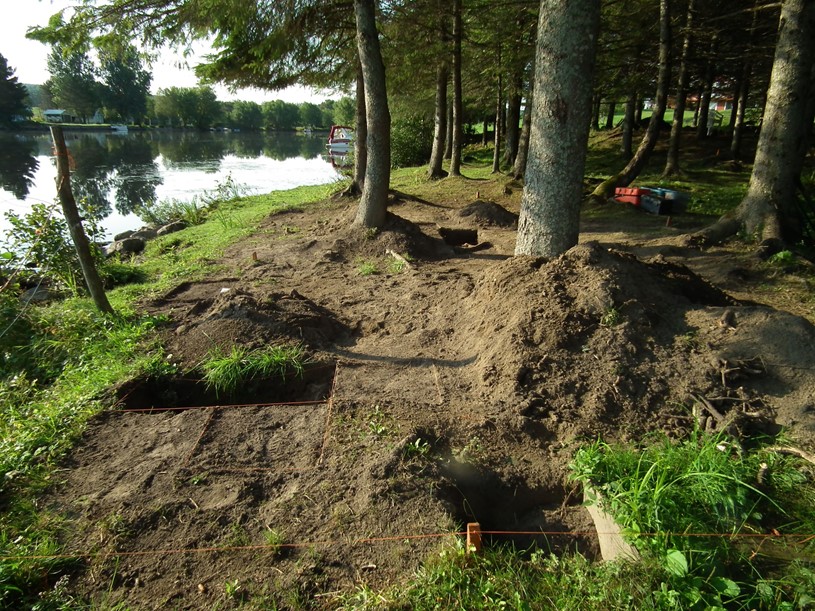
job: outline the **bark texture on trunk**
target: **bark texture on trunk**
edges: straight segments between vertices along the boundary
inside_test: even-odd
[[[375,0],[354,0],[358,51],[364,81],[367,133],[367,163],[362,193],[354,225],[373,228],[381,227],[385,221],[387,209],[387,198],[390,176],[390,114],[388,105],[384,63],[382,59],[375,17]]]
[[[345,191],[344,195],[355,197],[361,196],[367,165],[367,125],[364,82],[361,67],[357,62],[356,87],[355,130],[354,153],[354,169],[352,182]]]
[[[447,130],[447,87],[449,75],[449,68],[446,60],[441,60],[437,69],[434,123],[434,137],[428,175],[429,180],[437,180],[447,176],[447,172],[442,168],[445,149]]]
[[[628,97],[625,106],[625,113],[623,122],[622,145],[621,151],[623,158],[627,161],[631,159],[633,155],[633,134],[635,119],[635,114],[637,97],[636,92],[631,92]]]
[[[608,106],[605,127],[608,130],[613,129],[614,125],[614,118],[616,110],[616,102],[612,101],[608,101]]]
[[[678,77],[676,100],[667,156],[666,165],[662,176],[672,176],[681,173],[679,158],[680,147],[687,95],[687,86],[689,74],[689,58],[693,25],[694,0],[689,0],[686,17],[684,38],[680,58]]]
[[[592,80],[600,12],[600,0],[542,0],[536,45],[535,94],[533,102],[529,156],[522,199],[515,255],[557,256],[577,244],[579,229],[579,214],[591,113]]]
[[[697,138],[701,139],[707,136],[709,108],[715,77],[715,66],[714,61],[717,45],[717,36],[714,35],[711,42],[709,55],[705,64],[704,87],[701,93],[699,103],[699,109],[697,121]]]
[[[505,165],[512,167],[518,152],[520,132],[521,106],[522,100],[523,78],[523,74],[516,74],[513,78],[511,88],[507,95],[507,104],[505,132],[505,147],[503,161]]]
[[[97,271],[95,261],[90,247],[90,243],[84,231],[71,186],[68,152],[63,133],[62,127],[51,127],[50,129],[56,155],[57,174],[56,181],[58,196],[69,231],[72,240],[79,260],[86,286],[97,309],[104,314],[115,314],[106,296],[101,279]]]
[[[463,120],[462,55],[462,38],[463,34],[462,15],[462,0],[454,0],[453,41],[453,101],[452,134],[452,146],[449,175],[454,176],[461,176],[460,171],[463,141],[463,131],[462,124]]]
[[[798,187],[810,125],[805,124],[811,117],[808,97],[815,53],[815,3],[811,0],[785,0],[782,6],[778,36],[762,126],[758,141],[756,155],[747,193],[738,207],[711,226],[692,236],[691,240],[698,244],[716,243],[743,229],[749,234],[758,236],[764,244],[776,251],[786,241],[797,239],[801,223],[795,212],[796,191]]]
[[[647,162],[656,145],[660,129],[664,118],[670,77],[670,23],[669,0],[660,0],[660,33],[658,77],[654,103],[650,120],[644,136],[636,152],[622,171],[618,174],[609,178],[596,187],[590,198],[604,202],[614,194],[615,188],[628,186],[639,174]]]
[[[501,145],[501,138],[503,118],[503,108],[504,104],[503,93],[503,79],[500,70],[500,51],[499,54],[499,70],[497,87],[496,102],[495,128],[494,139],[494,152],[491,173],[500,173]]]
[[[533,97],[532,85],[530,83],[530,88],[523,114],[523,123],[519,140],[519,146],[513,169],[513,177],[518,180],[522,179],[525,174],[527,163],[531,128],[531,124]]]

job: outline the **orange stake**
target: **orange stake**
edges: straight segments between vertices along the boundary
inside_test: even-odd
[[[481,551],[482,543],[480,524],[476,522],[467,524],[467,540],[466,545],[467,553],[478,553]]]

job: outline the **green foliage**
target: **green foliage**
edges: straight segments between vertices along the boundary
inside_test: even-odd
[[[432,123],[423,118],[417,117],[413,117],[394,121],[391,128],[391,165],[395,168],[422,165],[428,163],[432,150],[433,127]]]
[[[143,63],[137,49],[130,44],[121,47],[105,48],[99,52],[100,68],[99,73],[103,83],[102,92],[102,100],[108,112],[112,113],[116,119],[126,122],[132,121],[140,123],[147,111],[147,101],[152,78],[150,73],[144,69]]]
[[[214,126],[221,119],[221,108],[214,91],[211,87],[200,86],[195,88],[172,87],[159,90],[153,101],[155,114],[162,124],[169,126],[179,126],[205,128]]]
[[[14,121],[14,117],[26,117],[31,113],[26,103],[28,95],[25,86],[18,82],[13,69],[9,67],[6,58],[0,53],[0,126],[10,126]]]
[[[61,108],[75,111],[85,120],[91,117],[102,104],[102,87],[97,78],[97,70],[89,56],[86,52],[73,48],[69,48],[55,45],[48,59],[48,69],[51,75],[48,84],[55,103]]]
[[[361,260],[357,262],[357,271],[361,276],[365,276],[374,275],[379,273],[375,262]]]
[[[784,533],[812,532],[815,489],[790,458],[767,452],[744,452],[724,435],[710,436],[696,432],[678,444],[667,439],[641,450],[597,442],[578,451],[572,466],[575,478],[592,486],[601,496],[600,505],[613,516],[640,551],[662,563],[670,577],[661,589],[660,600],[673,600],[682,608],[701,608],[725,605],[737,599],[751,606],[768,595],[779,601],[796,599],[785,584],[763,573],[753,551],[743,544],[737,535],[767,532],[765,524],[784,525]],[[774,543],[762,541],[763,553],[772,555]]]
[[[658,589],[663,574],[659,567],[643,563],[593,563],[580,555],[565,554],[557,557],[540,551],[526,552],[507,546],[485,548],[480,554],[465,554],[462,544],[445,548],[436,559],[432,559],[422,567],[408,584],[396,586],[383,592],[374,592],[364,586],[342,599],[343,608],[363,610],[384,608],[398,610],[463,609],[513,609],[521,611],[540,609],[622,610],[651,609],[658,608],[653,591]]]
[[[208,387],[214,389],[217,394],[232,393],[245,383],[253,379],[275,377],[284,379],[287,374],[294,373],[302,375],[305,358],[303,349],[298,346],[273,346],[248,352],[244,347],[233,346],[229,354],[217,349],[210,353],[201,366]]]
[[[28,214],[21,216],[9,211],[5,216],[11,227],[6,233],[6,239],[3,246],[11,255],[10,265],[21,266],[30,263],[37,267],[41,276],[49,278],[76,294],[80,293],[84,284],[82,273],[76,251],[69,235],[67,224],[57,206],[35,203]],[[95,257],[98,266],[103,260],[103,256],[99,248],[94,246],[94,239],[100,237],[101,231],[93,216],[86,214],[84,223],[86,233],[92,245],[91,250]]]

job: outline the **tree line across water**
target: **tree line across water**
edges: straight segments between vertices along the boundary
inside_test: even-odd
[[[258,103],[251,101],[219,101],[212,87],[204,85],[196,87],[172,87],[161,89],[154,96],[149,93],[151,76],[133,48],[122,59],[101,55],[97,66],[87,53],[75,51],[63,56],[61,51],[54,50],[49,59],[50,80],[43,84],[21,84],[4,57],[0,55],[0,124],[10,127],[29,119],[45,121],[44,112],[49,109],[63,109],[67,111],[68,122],[97,122],[157,125],[165,127],[226,128],[254,130],[292,130],[298,127],[328,128],[333,124],[346,124],[353,121],[355,101],[349,97],[325,100],[319,104],[305,102],[298,104],[277,100]]]

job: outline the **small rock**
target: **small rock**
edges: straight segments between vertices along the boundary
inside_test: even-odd
[[[130,237],[113,242],[105,248],[105,252],[106,256],[111,256],[114,254],[136,254],[142,252],[145,247],[145,240],[137,237]]]
[[[143,240],[150,240],[155,238],[158,234],[156,230],[151,228],[143,228],[133,233],[130,237],[133,238],[139,238]]]
[[[162,227],[157,230],[157,236],[161,236],[180,231],[188,227],[188,224],[184,221],[177,221],[166,225]]]
[[[134,230],[129,230],[122,232],[114,236],[113,241],[119,241],[130,237],[134,234]]]

